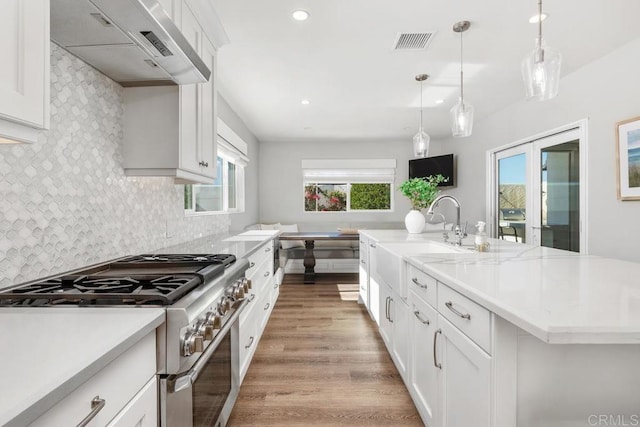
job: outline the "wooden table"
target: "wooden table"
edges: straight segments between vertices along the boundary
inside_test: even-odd
[[[316,261],[314,253],[315,240],[330,240],[353,241],[359,239],[359,234],[345,234],[338,232],[288,232],[286,233],[282,233],[279,237],[280,240],[303,240],[305,243],[305,251],[303,264],[305,268],[304,277],[304,284],[315,284],[315,269]]]

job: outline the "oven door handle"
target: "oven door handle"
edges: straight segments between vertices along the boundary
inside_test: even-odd
[[[192,386],[195,382],[211,357],[227,334],[236,322],[248,301],[247,299],[243,299],[229,319],[215,336],[213,341],[206,349],[190,370],[184,373],[168,378],[167,385],[169,393],[176,393]]]

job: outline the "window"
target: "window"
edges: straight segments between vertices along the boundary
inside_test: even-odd
[[[244,169],[247,164],[248,160],[245,154],[247,150],[246,145],[235,133],[222,122],[218,120],[218,154],[216,164],[216,178],[212,184],[208,185],[197,184],[184,186],[184,210],[190,214],[225,213],[244,212]],[[222,134],[226,136],[235,143],[230,143]]]
[[[356,211],[379,212],[388,212],[393,211],[393,193],[392,189],[395,175],[395,160],[303,160],[304,202],[304,212],[352,212]]]

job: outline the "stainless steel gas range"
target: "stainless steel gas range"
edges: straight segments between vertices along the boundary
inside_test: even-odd
[[[0,290],[0,306],[67,307],[71,305],[93,307],[133,306],[141,308],[163,306],[166,310],[166,324],[158,338],[159,396],[161,426],[225,426],[237,396],[239,387],[239,365],[238,318],[246,303],[245,295],[252,285],[244,276],[249,264],[245,259],[238,260],[231,254],[148,254],[128,257]]]

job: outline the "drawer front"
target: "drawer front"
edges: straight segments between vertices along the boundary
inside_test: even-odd
[[[127,404],[156,374],[156,346],[155,331],[153,331],[114,360],[35,421],[31,426],[51,427],[56,426],[74,426],[80,423],[91,411],[91,403],[95,396],[105,400],[104,406],[90,422],[88,426],[106,426]]]
[[[271,240],[259,248],[252,254],[248,258],[249,263],[250,267],[245,273],[246,277],[250,277],[260,266],[266,259],[270,259],[273,265],[273,241]]]
[[[251,284],[252,288],[250,292],[256,293],[259,298],[261,297],[264,292],[269,292],[270,290],[266,285],[273,279],[273,264],[271,259],[265,259],[254,271],[252,275],[246,277],[251,280]]]
[[[111,422],[107,427],[158,427],[158,387],[155,375],[147,384],[127,405]]]
[[[256,307],[258,320],[258,335],[260,336],[262,332],[265,327],[270,315],[274,305],[273,294],[270,289],[273,287],[273,281],[268,281],[266,284],[265,292],[259,303]]]
[[[448,320],[462,331],[466,335],[488,353],[491,354],[491,318],[489,310],[481,306],[443,284],[438,282],[438,311]]]
[[[407,272],[406,281],[409,290],[413,291],[415,294],[434,307],[437,307],[437,283],[435,279],[411,265],[407,265]]]
[[[256,317],[260,310],[257,304],[259,300],[257,298],[247,305],[241,314],[239,324],[239,354],[240,376],[241,382],[244,377],[250,364],[250,362],[258,342],[257,329],[257,321]]]

